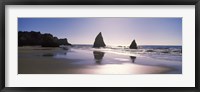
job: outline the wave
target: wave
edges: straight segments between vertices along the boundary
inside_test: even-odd
[[[76,49],[89,50],[93,51],[97,51],[111,53],[123,55],[134,56],[142,56],[154,58],[168,60],[178,61],[182,61],[182,46],[139,46],[139,49],[129,49],[129,47],[127,46],[107,46],[104,48],[92,48],[92,45],[75,45],[71,48]]]

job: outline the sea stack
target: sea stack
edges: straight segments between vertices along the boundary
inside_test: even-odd
[[[103,39],[101,32],[96,36],[95,41],[93,47],[96,48],[105,47],[106,46]]]
[[[137,44],[135,40],[134,39],[129,47],[131,49],[137,49]]]

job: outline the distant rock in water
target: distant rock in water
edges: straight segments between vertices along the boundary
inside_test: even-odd
[[[134,39],[129,47],[131,49],[137,49],[137,44],[135,40]]]
[[[103,39],[101,32],[100,32],[95,39],[95,41],[93,47],[96,48],[105,47],[106,46]]]

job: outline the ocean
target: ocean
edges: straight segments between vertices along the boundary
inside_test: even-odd
[[[129,49],[129,47],[127,46],[107,46],[104,48],[92,48],[92,45],[82,45],[78,44],[80,45],[75,45],[71,48],[86,50],[93,50],[97,51],[113,53],[117,54],[133,56],[143,56],[157,59],[161,59],[173,61],[180,61],[181,63],[182,59],[182,46],[169,46],[153,45],[140,45],[139,44],[138,49]]]

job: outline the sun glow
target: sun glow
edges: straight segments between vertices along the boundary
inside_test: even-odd
[[[97,67],[100,68],[96,71],[94,71],[98,74],[151,74],[158,73],[160,71],[165,72],[170,70],[171,69],[162,67],[154,66],[148,66],[133,64],[122,64],[124,65],[118,64],[120,65],[116,64],[113,64],[109,65],[105,65]]]

